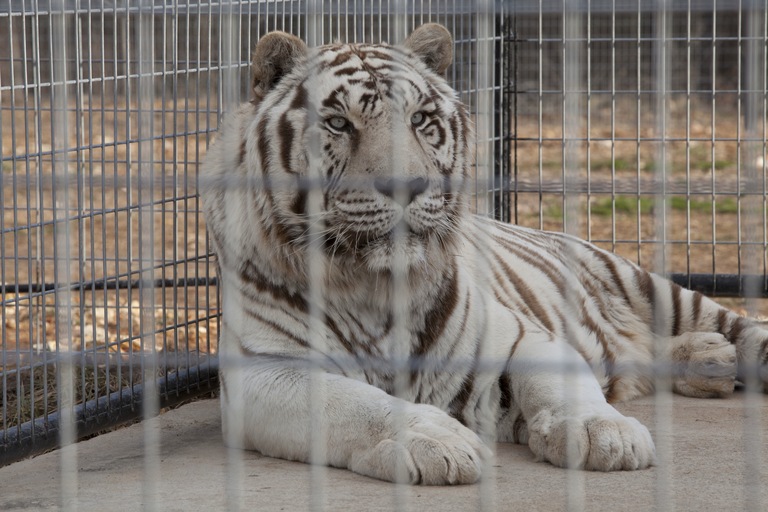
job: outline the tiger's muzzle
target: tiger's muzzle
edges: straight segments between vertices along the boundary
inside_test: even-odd
[[[386,179],[377,177],[374,181],[374,188],[382,194],[393,199],[404,207],[408,206],[419,195],[426,191],[429,186],[428,180],[424,178],[419,177],[408,180],[393,178]]]

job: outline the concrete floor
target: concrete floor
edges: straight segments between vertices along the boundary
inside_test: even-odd
[[[642,471],[609,473],[570,472],[534,461],[526,446],[499,444],[492,474],[478,485],[455,487],[401,487],[332,468],[323,473],[322,494],[311,492],[310,465],[267,458],[251,451],[230,460],[220,438],[218,401],[214,400],[199,401],[165,413],[151,423],[137,424],[76,444],[76,469],[62,476],[60,452],[53,452],[0,469],[0,510],[53,510],[69,504],[79,511],[159,510],[165,511],[222,510],[307,510],[321,504],[325,510],[414,510],[418,511],[467,510],[565,510],[570,500],[573,510],[638,511],[655,510],[661,502],[667,510],[726,511],[748,509],[750,496],[760,499],[753,510],[768,510],[768,396],[755,397],[760,427],[751,432],[744,420],[746,399],[743,393],[722,401],[673,397],[671,436],[666,437],[672,448],[666,452],[669,465]],[[654,401],[650,398],[619,405],[620,411],[636,417],[649,426],[660,449],[664,446],[655,422]],[[156,466],[145,466],[144,437],[147,432],[158,432],[160,441]],[[748,479],[745,453],[751,453],[755,470]],[[62,494],[62,488],[74,491]]]

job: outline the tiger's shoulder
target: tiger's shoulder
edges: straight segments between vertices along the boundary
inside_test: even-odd
[[[256,117],[257,109],[253,103],[241,103],[235,110],[224,115],[217,132],[208,145],[208,150],[202,161],[202,165],[200,169],[200,176],[204,178],[200,184],[207,190],[213,190],[222,189],[221,184],[213,181],[225,174],[230,174],[237,169],[244,163],[248,141],[248,127]]]

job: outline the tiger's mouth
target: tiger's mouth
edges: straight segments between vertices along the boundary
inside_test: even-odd
[[[374,247],[384,248],[399,245],[410,245],[423,244],[428,237],[428,233],[417,231],[402,217],[394,226],[387,230],[374,230],[358,231],[348,230],[340,232],[328,232],[325,241],[325,245],[327,249],[335,250],[344,249],[355,252],[361,252]]]
[[[325,219],[324,242],[328,254],[351,256],[356,259],[366,259],[368,255],[375,254],[377,258],[397,254],[420,254],[436,243],[441,246],[451,237],[456,219],[452,215],[443,189],[430,185],[426,180],[413,180],[409,182],[395,182],[389,180],[385,182],[379,182],[375,192],[360,189],[344,190],[327,202],[328,208]],[[410,188],[406,192],[411,195],[398,198],[397,188],[402,186],[407,183]]]

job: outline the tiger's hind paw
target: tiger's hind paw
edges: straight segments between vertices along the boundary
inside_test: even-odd
[[[674,337],[670,341],[670,362],[673,366],[673,390],[677,393],[685,396],[703,398],[725,397],[733,393],[736,381],[737,371],[737,357],[736,346],[731,343],[723,336],[717,333],[693,332]]]
[[[647,428],[634,418],[625,417],[614,411],[609,415],[589,414],[574,416],[560,416],[545,410],[538,413],[529,424],[529,446],[539,460],[546,460],[557,466],[600,471],[631,470],[643,469],[655,464],[655,446]]]

